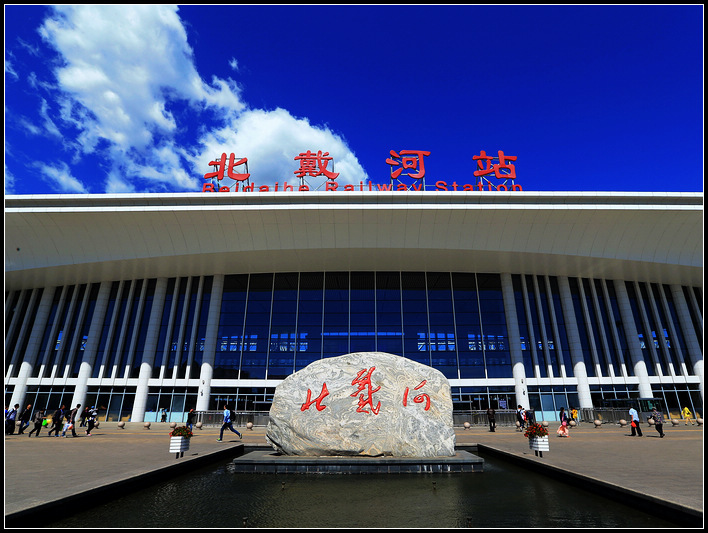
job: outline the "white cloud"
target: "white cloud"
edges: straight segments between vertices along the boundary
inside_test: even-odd
[[[15,79],[19,79],[18,75],[15,71],[13,67],[13,63],[9,60],[6,60],[4,66],[5,74],[10,76]]]
[[[134,193],[135,189],[133,185],[123,179],[119,173],[115,171],[111,171],[108,175],[106,181],[105,192],[110,194],[127,193]]]
[[[5,194],[14,194],[14,190],[15,180],[14,175],[8,169],[6,163],[4,166],[4,190]]]
[[[310,149],[314,153],[327,151],[334,161],[327,166],[327,170],[341,174],[336,180],[340,183],[357,183],[367,178],[364,170],[341,138],[327,129],[314,127],[305,119],[297,119],[283,109],[277,109],[273,111],[252,110],[242,113],[223,128],[205,134],[202,140],[202,146],[198,153],[191,156],[196,169],[201,169],[203,174],[211,171],[208,162],[224,153],[247,158],[252,183],[258,185],[279,182],[297,183],[299,178],[294,174],[299,168],[299,162],[294,160],[297,155]],[[324,177],[306,178],[312,187],[323,182],[325,178]]]
[[[208,161],[224,152],[248,157],[253,180],[265,183],[294,179],[298,164],[292,158],[307,149],[328,151],[335,161],[335,171],[341,173],[339,181],[358,182],[367,178],[365,173],[343,139],[327,129],[313,126],[305,119],[297,119],[284,110],[267,111],[248,109],[235,80],[213,77],[208,84],[200,77],[176,6],[152,5],[108,5],[78,6],[55,6],[55,15],[45,21],[39,33],[61,54],[64,64],[55,72],[62,94],[55,98],[61,110],[60,117],[81,131],[77,137],[66,142],[78,153],[91,153],[107,140],[112,169],[106,181],[107,190],[183,190],[200,191],[203,174],[209,171]],[[217,110],[225,122],[220,129],[205,133],[197,147],[178,146],[174,139],[178,131],[187,128],[168,110],[174,101],[181,101],[197,112],[207,109]],[[234,72],[238,70],[238,61],[233,57],[229,63]]]
[[[62,192],[69,193],[88,193],[88,191],[80,181],[71,174],[71,170],[66,163],[60,163],[56,166],[52,166],[44,163],[36,163],[34,166],[45,180],[49,182],[57,189]]]

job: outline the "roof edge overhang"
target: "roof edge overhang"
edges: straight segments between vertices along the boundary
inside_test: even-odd
[[[240,273],[327,270],[427,270],[526,273],[674,283],[703,287],[702,193],[411,192],[371,192],[125,194],[117,195],[38,195],[6,197],[6,290],[122,279]]]

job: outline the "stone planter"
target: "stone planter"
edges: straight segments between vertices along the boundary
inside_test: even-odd
[[[176,458],[183,456],[184,452],[189,450],[190,442],[190,438],[186,437],[170,437],[169,453],[176,453]]]
[[[530,449],[534,450],[535,455],[542,457],[543,451],[549,451],[549,439],[548,435],[543,437],[529,437],[529,445]]]

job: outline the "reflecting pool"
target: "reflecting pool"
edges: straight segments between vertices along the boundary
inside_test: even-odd
[[[53,523],[47,527],[77,528],[238,527],[271,528],[292,527],[407,527],[424,528],[565,527],[600,528],[623,527],[679,527],[672,523],[614,501],[609,500],[492,457],[479,454],[485,461],[484,473],[370,475],[234,474],[228,465],[208,467],[121,497],[110,502]]]

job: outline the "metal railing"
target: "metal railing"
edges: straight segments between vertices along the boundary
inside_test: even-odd
[[[578,417],[580,422],[591,423],[599,419],[603,424],[610,423],[617,423],[621,420],[628,420],[629,416],[626,409],[597,408],[584,408],[579,410]],[[462,428],[466,422],[473,426],[488,426],[488,418],[485,410],[470,410],[466,411],[453,411],[453,426]],[[250,421],[254,427],[264,427],[268,425],[269,411],[237,411],[233,423],[234,427],[245,427]],[[201,422],[204,427],[220,427],[223,422],[223,411],[198,411],[195,418],[195,422]],[[496,410],[495,419],[497,426],[516,426],[516,410]],[[641,420],[645,421],[649,413],[640,413]],[[542,422],[542,417],[534,416],[537,422]],[[556,421],[556,416],[548,422]]]
[[[232,425],[243,427],[250,421],[255,427],[268,425],[269,411],[249,411],[247,412],[235,412],[235,419]],[[457,411],[453,412],[453,425],[462,427],[466,421],[473,425],[488,425],[488,419],[486,414],[486,410],[482,411]],[[195,422],[201,422],[203,427],[220,427],[223,422],[223,411],[196,411]],[[498,426],[515,425],[516,421],[516,415],[515,411],[497,410],[495,419]]]
[[[232,422],[235,427],[245,427],[249,421],[255,426],[267,426],[268,423],[269,411],[249,411],[247,412],[235,412],[235,418]],[[221,427],[224,418],[223,411],[196,411],[195,423],[201,422],[203,427]]]

